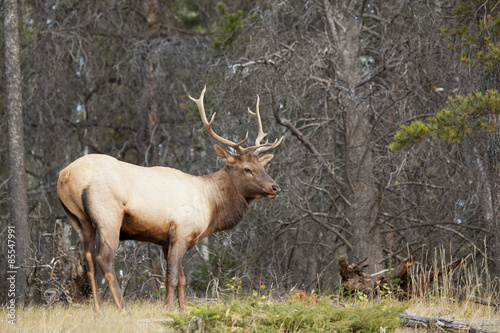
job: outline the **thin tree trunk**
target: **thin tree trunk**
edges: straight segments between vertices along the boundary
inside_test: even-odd
[[[28,222],[28,207],[27,196],[24,145],[23,118],[21,84],[19,40],[18,6],[16,0],[5,0],[4,5],[5,67],[6,71],[7,104],[8,122],[8,144],[10,179],[9,183],[10,197],[10,208],[11,224],[15,230],[15,267],[9,266],[9,271],[16,271],[15,283],[16,289],[15,294],[17,307],[29,299],[26,294],[29,258],[30,252],[30,232]]]
[[[158,136],[157,126],[159,122],[159,113],[158,106],[155,100],[155,96],[158,92],[158,81],[157,74],[159,62],[154,43],[154,39],[157,35],[160,27],[159,14],[160,8],[158,0],[145,0],[144,5],[144,10],[146,15],[145,32],[145,37],[148,39],[151,46],[147,64],[148,64],[147,72],[149,75],[149,80],[146,80],[146,90],[148,94],[148,116],[147,127],[149,138],[149,144],[146,153],[145,163],[150,166],[155,166],[159,165],[159,159]]]
[[[491,203],[493,207],[493,217],[489,227],[492,234],[492,239],[490,252],[493,256],[491,261],[490,272],[497,276],[500,275],[500,187],[500,135],[493,133],[488,135],[489,180],[490,184],[489,188],[491,191]],[[499,123],[498,119],[495,119],[495,123]]]

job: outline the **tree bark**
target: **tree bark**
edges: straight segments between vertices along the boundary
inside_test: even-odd
[[[8,143],[10,179],[9,183],[10,201],[10,223],[15,229],[15,268],[9,267],[9,270],[16,272],[16,290],[15,294],[17,307],[29,300],[26,294],[30,249],[30,233],[28,221],[27,180],[26,182],[22,99],[19,40],[18,6],[16,0],[5,0],[4,5],[4,21],[5,55],[8,126]]]
[[[350,261],[358,261],[367,258],[370,270],[379,271],[378,263],[384,258],[382,239],[378,231],[377,214],[379,192],[374,179],[374,171],[373,154],[370,147],[370,135],[372,127],[368,115],[368,108],[365,88],[359,86],[363,76],[363,71],[360,56],[362,23],[356,15],[355,3],[351,1],[343,1],[331,4],[328,0],[324,0],[324,5],[337,60],[339,64],[337,73],[339,93],[338,98],[339,104],[342,109],[345,133],[344,137],[345,155],[344,175],[348,185],[344,190],[347,198],[351,204],[345,215],[354,225],[352,244],[356,245],[350,255]]]

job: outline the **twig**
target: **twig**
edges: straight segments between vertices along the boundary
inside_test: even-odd
[[[320,159],[323,159],[319,153],[312,143],[308,141],[302,133],[288,120],[281,117],[281,111],[274,92],[271,92],[272,101],[274,117],[279,124],[288,128],[291,133],[301,141],[304,146],[316,156]]]
[[[349,241],[338,231],[334,228],[316,217],[314,213],[312,211],[308,200],[306,199],[305,199],[307,207],[307,209],[303,208],[304,207],[296,206],[300,209],[307,213],[308,213],[312,220],[316,222],[328,230],[329,230],[335,234],[341,239],[348,248],[352,250],[354,248],[353,247]]]
[[[230,66],[233,70],[234,71],[239,67],[243,68],[254,65],[261,64],[268,64],[274,66],[276,66],[276,64],[273,60],[269,59],[261,58],[263,59],[252,60],[245,63],[239,64],[234,64]]]

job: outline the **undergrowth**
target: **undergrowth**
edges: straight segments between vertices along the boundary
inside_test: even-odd
[[[204,331],[215,332],[241,331],[250,332],[379,332],[383,329],[387,332],[393,331],[399,327],[398,315],[408,307],[408,303],[392,302],[385,302],[375,305],[362,305],[358,307],[349,306],[344,308],[330,299],[322,299],[313,304],[291,299],[287,301],[262,302],[251,299],[238,299],[229,303],[207,304],[193,305],[186,314],[173,315],[174,321],[168,324],[171,328],[187,332],[200,332]]]

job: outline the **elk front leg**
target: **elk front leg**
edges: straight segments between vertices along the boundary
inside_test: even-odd
[[[185,277],[181,266],[183,258],[187,250],[186,242],[181,240],[174,240],[175,237],[171,237],[167,253],[165,253],[167,262],[166,283],[166,307],[168,311],[173,311],[175,306],[175,291],[177,290],[179,301],[179,311],[185,311]]]
[[[182,262],[181,262],[179,266],[179,277],[177,287],[177,291],[179,306],[180,311],[184,311],[186,307],[186,296],[185,291],[186,283],[186,279],[183,271]]]

